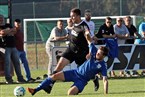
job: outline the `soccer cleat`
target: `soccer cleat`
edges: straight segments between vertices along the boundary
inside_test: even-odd
[[[94,89],[96,92],[99,88],[99,80],[97,76],[96,75],[94,81],[93,79],[94,85]]]
[[[27,90],[30,94],[31,92],[32,97],[36,92],[35,89],[31,88],[28,87]]]

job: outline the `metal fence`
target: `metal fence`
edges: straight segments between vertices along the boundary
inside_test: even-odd
[[[60,18],[69,17],[69,13],[72,8],[76,7],[80,8],[82,12],[82,17],[85,9],[89,9],[92,11],[92,15],[93,17],[102,16],[113,16],[132,15],[143,16],[145,11],[145,6],[142,5],[145,5],[145,0],[55,0],[51,0],[47,2],[36,2],[33,0],[35,2],[32,2],[26,3],[28,2],[22,3],[12,3],[11,16],[12,14],[12,21],[13,21],[17,18],[21,19],[23,22],[23,19],[32,18]],[[40,68],[47,69],[48,61],[48,57],[45,51],[45,42],[42,42],[40,43],[36,41],[30,41],[32,42],[28,43],[28,50],[27,55],[31,68]]]
[[[23,19],[26,18],[54,18],[65,17],[69,17],[69,13],[71,9],[75,7],[79,7],[82,11],[82,17],[85,9],[90,9],[92,12],[92,16],[96,17],[97,16],[111,16],[128,15],[133,15],[142,16],[144,15],[145,7],[145,0],[57,0],[51,1],[53,0],[48,0],[48,2],[35,2],[38,0],[33,0],[34,2],[24,3],[12,3],[12,18],[13,20],[17,18]]]

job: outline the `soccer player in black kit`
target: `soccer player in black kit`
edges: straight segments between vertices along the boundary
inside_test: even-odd
[[[71,32],[69,40],[70,40],[70,42],[69,46],[62,55],[58,62],[56,66],[56,68],[55,68],[53,73],[59,72],[60,71],[67,65],[73,62],[74,60],[75,62],[78,66],[79,66],[87,60],[86,57],[86,56],[89,52],[88,41],[87,43],[86,37],[87,33],[91,33],[89,31],[88,25],[85,22],[81,20],[81,13],[80,9],[76,8],[73,8],[70,13],[70,16],[74,25],[73,24],[73,28]],[[44,90],[48,93],[50,93],[51,89],[52,86],[51,86],[49,87],[47,88],[49,89]],[[98,85],[98,80],[96,82],[97,84],[95,85]]]

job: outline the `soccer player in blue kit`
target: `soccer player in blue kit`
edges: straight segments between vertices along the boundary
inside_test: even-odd
[[[104,60],[105,56],[109,55],[108,54],[108,48],[104,47],[105,46],[100,46],[99,49],[97,49],[92,41],[91,37],[90,37],[89,33],[86,33],[85,35],[88,43],[89,45],[89,52],[90,58],[87,60],[81,65],[76,69],[71,70],[63,71],[58,72],[49,77],[40,83],[37,88],[28,88],[28,92],[32,94],[30,95],[33,95],[38,92],[38,91],[43,90],[47,93],[50,94],[50,86],[53,85],[53,82],[58,80],[66,82],[74,82],[74,83],[68,91],[68,95],[77,95],[77,94],[82,92],[85,86],[87,85],[88,81],[92,79],[96,74],[101,73],[103,77],[104,89],[104,94],[107,94],[108,92],[108,88],[107,71],[107,66]]]
[[[62,71],[65,66],[75,61],[75,63],[76,63],[78,67],[84,63],[87,59],[86,56],[88,55],[89,51],[88,42],[87,42],[85,34],[88,33],[90,34],[90,30],[88,26],[83,19],[82,21],[81,18],[81,10],[77,8],[72,8],[74,9],[71,9],[70,13],[70,17],[72,21],[73,25],[71,33],[69,35],[69,42],[70,42],[66,50],[64,51],[59,60],[57,64],[53,64],[57,66],[54,68],[53,74],[58,73],[56,72]],[[94,83],[94,88],[96,92],[99,88],[99,83],[98,78],[94,76],[94,78],[92,78]],[[55,83],[56,82],[52,83],[55,84]],[[94,37],[93,38],[94,40]]]

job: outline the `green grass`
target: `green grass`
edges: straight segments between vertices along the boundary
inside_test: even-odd
[[[98,91],[96,92],[94,92],[93,87],[93,83],[91,80],[85,88],[83,92],[78,95],[75,96],[78,97],[145,97],[145,80],[142,76],[142,78],[136,78],[114,79],[109,79],[109,93],[108,95],[104,95],[103,92],[103,87],[102,80],[100,80],[100,87]],[[34,49],[30,49],[28,53],[29,64],[31,68],[31,74],[33,78],[37,78],[35,77],[40,76],[42,77],[42,75],[47,73],[47,69],[48,59],[47,55],[46,55],[44,47],[41,44],[40,47],[43,47],[43,51],[40,50],[39,49],[39,56],[38,61],[39,67],[38,71],[36,68],[35,59],[35,51],[32,50]],[[67,95],[67,91],[73,83],[71,83],[57,82],[54,86],[52,91],[49,95],[47,94],[43,91],[41,91],[34,96],[35,97],[68,97]],[[40,83],[36,83],[20,84],[9,84],[11,85],[2,84],[0,83],[0,97],[14,97],[13,92],[14,88],[17,86],[22,86],[26,89],[28,87],[35,87]],[[26,95],[23,97],[32,97],[26,90]],[[6,82],[5,81],[4,77],[0,77],[0,82],[4,82]],[[13,78],[16,82],[16,76],[15,76]],[[24,76],[24,71],[23,74]],[[33,46],[32,48],[34,48]],[[40,52],[41,51],[41,54]],[[23,69],[22,70],[23,72]],[[117,73],[118,75],[118,72]]]
[[[98,91],[96,93],[93,89],[93,83],[91,80],[85,88],[83,92],[78,95],[75,96],[78,97],[145,97],[145,79],[143,78],[134,78],[132,79],[109,79],[109,94],[105,95],[103,93],[103,83],[101,79],[100,82],[100,87]],[[47,94],[43,91],[38,92],[34,97],[68,97],[67,95],[67,91],[73,83],[71,82],[67,83],[63,82],[57,82],[54,86],[52,91],[51,94]],[[28,87],[35,87],[40,83],[28,83],[26,84],[12,84],[8,85],[4,84],[0,85],[0,97],[14,97],[13,92],[14,88],[17,86],[22,86],[26,89]],[[26,94],[25,97],[32,97],[26,90]]]

